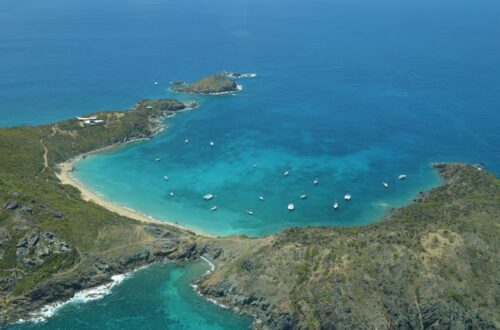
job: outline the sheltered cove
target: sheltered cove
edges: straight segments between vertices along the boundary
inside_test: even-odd
[[[78,291],[109,282],[112,275],[124,273],[153,262],[186,260],[203,257],[215,264],[215,270],[196,284],[200,292],[217,302],[256,316],[255,326],[280,329],[340,326],[349,327],[367,327],[369,320],[381,328],[409,325],[413,327],[447,324],[457,327],[470,324],[475,327],[494,327],[498,325],[498,311],[493,310],[498,269],[486,262],[477,265],[478,260],[498,260],[498,249],[493,248],[499,239],[500,201],[500,182],[494,175],[464,164],[435,164],[445,181],[443,185],[417,197],[415,203],[397,210],[385,221],[359,228],[291,228],[270,236],[252,239],[236,236],[213,238],[149,219],[138,217],[105,203],[96,205],[96,196],[86,195],[85,189],[66,186],[71,164],[66,161],[86,153],[140,139],[150,138],[164,127],[160,122],[168,116],[186,109],[186,105],[176,100],[142,100],[131,111],[94,114],[103,124],[82,128],[75,119],[44,126],[0,129],[0,145],[6,157],[0,160],[2,188],[0,192],[2,231],[4,257],[0,266],[14,275],[1,273],[4,300],[0,302],[0,325],[30,317],[30,312],[44,305],[70,298]],[[30,240],[47,233],[67,244],[69,251],[57,254],[51,245],[39,245],[46,240]],[[25,238],[30,249],[25,256],[18,257],[19,241]],[[38,251],[49,246],[49,255],[37,257]],[[454,271],[455,263],[462,266],[460,272]],[[18,159],[21,149],[26,158]],[[24,263],[29,258],[36,266]],[[58,164],[63,164],[57,178]],[[335,293],[325,297],[321,292]]]

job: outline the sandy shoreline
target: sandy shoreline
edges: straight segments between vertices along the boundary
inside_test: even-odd
[[[112,150],[125,144],[116,144],[79,155],[69,160],[57,165],[60,171],[55,171],[56,175],[63,184],[67,184],[75,187],[80,190],[82,199],[89,202],[92,202],[122,216],[126,217],[145,223],[149,223],[173,226],[186,231],[189,231],[198,235],[209,237],[214,237],[214,236],[200,231],[178,225],[178,224],[165,220],[158,219],[135,210],[115,203],[108,200],[94,192],[78,180],[71,175],[71,173],[74,169],[74,164],[85,157],[90,155]],[[128,143],[137,141],[139,140],[129,141]]]

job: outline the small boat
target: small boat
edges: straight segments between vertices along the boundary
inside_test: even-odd
[[[308,195],[304,193],[300,195],[300,199],[305,199],[309,196]]]
[[[386,188],[390,187],[388,186],[390,185],[386,182],[382,182],[383,186]]]
[[[289,203],[291,204],[288,204],[288,210],[290,211],[294,211],[295,207],[293,203]]]
[[[156,158],[155,161],[158,162],[162,159],[160,158]]]
[[[350,194],[346,194],[344,197],[344,199],[348,201],[351,200],[352,196]]]
[[[255,164],[253,164],[252,167],[256,168],[258,166]]]
[[[283,174],[285,175],[283,176],[288,176],[289,174],[289,170],[286,170]]]
[[[189,139],[185,139],[184,142],[185,143],[189,143]]]
[[[212,212],[217,210],[217,207],[216,206],[212,206],[210,209],[211,212],[212,210]]]
[[[158,85],[159,84],[156,80],[154,83],[154,85]]]
[[[316,185],[319,183],[319,179],[317,178],[316,177],[313,181],[313,184]]]
[[[169,194],[172,198],[174,196],[174,192],[170,192]]]
[[[209,193],[203,196],[204,201],[205,200],[211,200],[216,197],[212,194]]]
[[[262,201],[264,201],[264,197],[263,196],[259,196],[259,200]]]
[[[163,177],[165,181],[168,181],[169,179],[169,177],[165,175],[164,177]]]
[[[215,143],[212,141],[211,140],[209,144],[211,145],[209,146],[214,146]]]
[[[254,211],[248,210],[246,211],[248,215],[253,215],[254,213],[252,212]]]
[[[399,181],[400,180],[402,180],[406,179],[407,175],[406,177],[406,174],[402,174],[398,176]]]
[[[334,202],[333,207],[335,210],[338,209],[339,206],[337,202]]]

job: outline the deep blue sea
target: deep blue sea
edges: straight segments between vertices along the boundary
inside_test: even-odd
[[[496,0],[465,1],[397,0],[287,0],[210,0],[45,0],[3,0],[0,4],[0,125],[40,124],[101,110],[130,108],[139,98],[177,97],[200,102],[200,107],[167,120],[168,129],[151,141],[135,143],[79,162],[74,176],[107,199],[156,217],[215,235],[233,234],[264,235],[291,226],[321,225],[344,226],[364,224],[379,220],[388,209],[406,204],[419,192],[440,184],[430,165],[442,161],[484,162],[488,170],[500,174],[500,3]],[[167,92],[171,80],[191,81],[224,70],[258,74],[255,78],[238,79],[243,88],[239,94],[219,96],[184,96]],[[77,307],[53,319],[64,323],[80,315]],[[210,324],[214,315],[193,309],[192,314]],[[116,292],[124,300],[138,299],[127,290]],[[173,267],[162,270],[163,274],[187,271]],[[218,196],[210,202],[201,199],[207,192]],[[121,322],[119,314],[110,314],[110,322]],[[229,317],[221,327],[236,328]],[[288,203],[295,203],[295,212],[287,212]],[[353,195],[350,203],[343,200],[345,193]],[[401,182],[396,177],[404,172],[408,178]],[[331,204],[339,202],[340,208],[334,212]],[[304,201],[298,197],[305,192],[309,196]],[[215,204],[217,212],[208,211]]]

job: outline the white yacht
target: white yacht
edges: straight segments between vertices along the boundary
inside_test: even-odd
[[[210,208],[210,212],[211,210],[212,212],[217,210],[217,206],[213,206]]]
[[[406,179],[407,175],[406,177],[406,174],[402,174],[398,176],[399,181],[400,180],[402,180]]]
[[[185,139],[184,142],[185,143],[189,143],[189,139]]]
[[[335,210],[338,209],[339,205],[337,202],[334,202],[333,207]]]
[[[259,196],[259,200],[262,201],[264,201],[264,197],[263,196]]]
[[[313,184],[316,185],[319,183],[319,179],[317,178],[316,177],[313,181]]]
[[[168,181],[169,179],[169,177],[165,175],[164,177],[163,177],[165,181]]]
[[[172,198],[174,196],[174,192],[170,192],[169,194]]]
[[[216,197],[212,194],[210,193],[209,193],[203,196],[204,201],[205,200],[211,200]]]
[[[154,160],[157,162],[158,162],[162,159],[160,158],[159,157]]]
[[[390,185],[386,182],[382,182],[383,186],[386,188],[390,187],[388,186]]]
[[[286,170],[283,174],[285,175],[283,176],[288,176],[289,174],[289,170]]]
[[[291,204],[288,204],[288,210],[290,211],[294,211],[295,207],[293,203],[289,203]]]
[[[211,145],[209,146],[214,146],[215,143],[212,141],[211,140],[209,144]]]
[[[159,84],[156,80],[154,83],[154,85],[158,85]]]
[[[253,211],[249,210],[245,211],[248,213],[246,214],[253,215],[254,214]]]
[[[309,196],[308,195],[304,193],[300,195],[300,199],[305,199]]]
[[[346,194],[344,197],[344,199],[348,201],[351,200],[352,196],[350,194]]]

